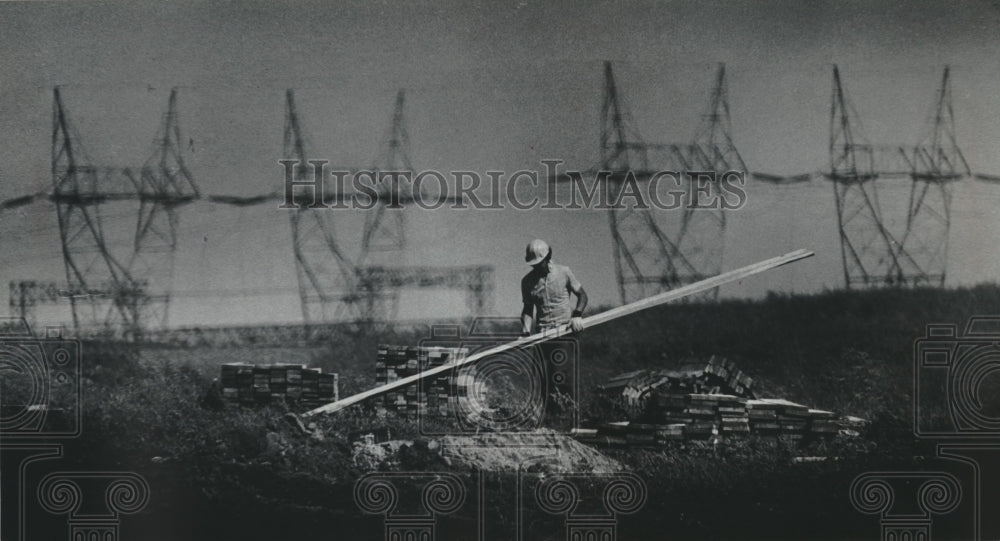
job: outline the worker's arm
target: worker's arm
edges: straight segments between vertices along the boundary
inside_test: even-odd
[[[582,315],[588,303],[588,295],[582,286],[577,281],[574,285],[577,287],[571,291],[577,295],[577,303],[575,308],[572,313],[570,321],[570,326],[573,331],[578,333],[582,331],[585,327],[582,317]]]
[[[582,317],[583,312],[588,304],[588,297],[586,292],[581,285],[580,289],[576,291],[577,298],[577,302],[576,307],[573,312],[573,317]]]
[[[524,302],[521,314],[522,336],[527,336],[531,334],[534,307],[530,302]]]

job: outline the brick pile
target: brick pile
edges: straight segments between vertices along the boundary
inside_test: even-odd
[[[762,399],[748,401],[748,413],[753,431],[763,434],[784,436],[791,439],[801,439],[808,436],[822,437],[836,434],[842,429],[856,428],[857,422],[848,417],[842,418],[833,412],[811,408],[782,399]]]
[[[339,400],[339,384],[338,373],[323,373],[320,368],[310,368],[304,365],[286,364],[255,365],[248,363],[228,363],[221,366],[220,380],[223,399],[244,404],[264,404],[273,401],[281,400],[305,406],[316,406]]]
[[[470,374],[457,373],[453,370],[430,378],[426,378],[398,390],[386,393],[379,398],[378,407],[379,412],[389,411],[408,416],[425,415],[439,417],[445,417],[457,411],[459,401],[467,400],[472,383]],[[438,366],[455,362],[465,357],[468,352],[467,348],[379,345],[375,368],[375,384],[380,385],[393,382]]]
[[[810,408],[782,399],[769,399],[749,400],[728,395],[693,394],[689,395],[669,395],[668,405],[657,418],[644,421],[621,421],[604,423],[596,428],[574,430],[574,435],[579,441],[601,445],[620,446],[655,446],[683,440],[705,440],[720,441],[745,437],[750,435],[796,442],[806,439],[829,438],[839,434],[858,436],[857,430],[868,424],[864,419],[848,416],[839,416],[833,412]],[[663,404],[665,397],[657,397]]]
[[[598,388],[603,397],[615,407],[632,417],[641,417],[645,415],[654,396],[673,395],[682,396],[704,394],[726,394],[746,398],[753,398],[753,379],[736,367],[732,361],[718,356],[711,356],[708,361],[687,361],[677,369],[663,370],[641,370],[622,374],[613,378]]]
[[[726,434],[749,433],[747,414],[745,406],[747,399],[731,395],[694,393],[685,395],[663,392],[656,392],[653,397],[648,418],[655,423],[665,425],[679,425],[684,427],[684,434],[693,438],[706,438],[721,432]]]
[[[642,370],[617,376],[598,389],[627,420],[602,424],[595,428],[576,430],[576,438],[582,441],[600,444],[623,446],[663,445],[671,441],[686,440],[716,440],[754,435],[797,441],[808,438],[825,438],[840,434],[855,435],[867,422],[856,417],[840,416],[833,412],[812,408],[780,398],[755,398],[752,387],[754,381],[728,360],[713,356],[706,362],[689,362],[675,370]]]

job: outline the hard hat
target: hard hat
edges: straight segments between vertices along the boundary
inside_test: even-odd
[[[550,254],[551,250],[548,244],[544,240],[536,239],[527,244],[526,251],[525,260],[528,265],[535,265],[539,263],[543,260]]]

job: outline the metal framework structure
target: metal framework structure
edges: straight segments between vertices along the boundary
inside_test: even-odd
[[[335,214],[326,209],[300,208],[289,213],[300,299],[304,322],[350,319],[349,315],[358,316],[354,310],[357,303],[352,295],[355,289],[353,263],[339,243],[333,220]],[[296,180],[312,179],[315,172],[308,164],[306,144],[296,108],[293,89],[287,89],[286,94],[286,106],[283,144],[285,159],[297,160],[298,165],[295,169]]]
[[[622,302],[626,303],[717,274],[721,271],[726,221],[724,208],[698,209],[687,203],[680,212],[679,223],[668,232],[660,223],[651,208],[612,204],[609,213],[616,277]],[[694,193],[694,178],[683,173],[705,171],[721,174],[730,171],[746,172],[746,167],[732,140],[725,66],[719,65],[708,108],[693,142],[681,144],[652,144],[644,142],[622,103],[609,61],[604,64],[605,87],[601,108],[601,179],[609,184],[610,201],[617,201],[624,190],[635,189],[636,183],[648,181],[658,171],[679,171],[688,194]],[[705,195],[712,198],[721,197],[719,183],[712,180]],[[714,299],[718,291],[711,291],[709,296]]]
[[[401,88],[397,93],[390,126],[371,169],[375,174],[379,196],[378,204],[365,215],[365,221],[357,263],[358,281],[356,291],[365,304],[361,320],[387,321],[395,319],[399,307],[400,289],[417,286],[424,282],[429,283],[434,280],[420,280],[421,272],[449,275],[449,269],[408,269],[401,268],[406,246],[406,220],[404,202],[412,200],[411,182],[413,169],[409,156],[409,139],[404,116],[405,93]],[[410,276],[412,280],[404,280],[404,276]]]
[[[945,68],[932,112],[927,135],[912,147],[875,146],[868,143],[856,127],[856,115],[844,91],[838,67],[833,67],[833,91],[830,121],[830,167],[825,176],[833,181],[842,259],[846,288],[861,287],[943,285],[946,277],[948,236],[950,231],[951,183],[971,174],[968,164],[957,144],[951,98],[949,68]],[[906,176],[910,178],[909,196],[904,220],[892,220],[880,203],[876,180],[892,176]]]
[[[101,328],[107,333],[129,337],[166,325],[172,278],[173,260],[177,245],[177,207],[199,198],[198,187],[184,163],[180,143],[181,138],[176,106],[177,90],[171,90],[168,106],[150,156],[139,169],[96,167],[86,154],[70,121],[57,86],[54,90],[52,144],[51,150],[53,191],[50,197],[56,207],[68,286],[65,292],[72,308],[73,324],[78,331],[82,327]],[[122,201],[139,201],[136,228],[128,250],[113,251],[102,224],[102,205]],[[51,297],[28,294],[33,302],[49,302]]]
[[[437,267],[423,266],[389,267],[370,265],[358,268],[358,290],[367,293],[378,294],[387,290],[397,290],[409,288],[462,290],[466,291],[466,306],[471,314],[488,314],[492,309],[492,304],[495,280],[493,266],[486,265],[459,267]]]
[[[398,182],[399,190],[391,191],[389,182],[383,182],[388,175],[411,175],[413,170],[408,156],[409,142],[403,116],[405,96],[402,90],[397,94],[388,137],[372,169],[378,182],[379,198],[376,205],[366,216],[358,254],[352,257],[341,242],[333,211],[322,209],[300,208],[291,212],[292,238],[304,322],[354,321],[368,325],[393,321],[398,313],[400,290],[411,288],[466,289],[468,308],[476,315],[491,310],[494,284],[493,268],[488,266],[434,268],[400,266],[399,262],[406,246],[405,205],[414,201],[407,182]],[[286,113],[284,137],[284,154],[286,159],[297,160],[296,180],[311,179],[315,172],[308,165],[308,153],[292,90],[286,92]]]
[[[361,266],[368,263],[386,264],[401,254],[406,248],[406,222],[402,201],[412,200],[411,179],[397,182],[398,189],[394,191],[390,188],[392,182],[383,175],[411,175],[414,170],[410,161],[409,154],[410,143],[404,117],[405,92],[401,89],[397,92],[390,128],[372,168],[379,180],[380,195],[379,204],[367,216],[358,261]]]
[[[83,149],[57,86],[54,90],[51,153],[52,189],[0,202],[0,210],[16,208],[46,198],[56,206],[67,283],[10,281],[10,311],[32,321],[36,305],[69,303],[76,332],[136,338],[165,329],[171,296],[173,261],[177,246],[178,207],[197,200],[236,206],[266,204],[281,199],[280,192],[253,196],[203,195],[185,164],[174,88],[149,157],[140,167],[98,167]],[[834,65],[827,178],[833,182],[844,276],[847,288],[945,284],[953,182],[972,175],[956,139],[949,70],[945,67],[924,135],[912,146],[875,146],[866,141],[844,89],[838,68]],[[401,264],[406,245],[405,206],[415,200],[409,182],[398,182],[399,190],[390,192],[387,175],[410,175],[409,139],[404,120],[405,94],[398,92],[389,129],[372,168],[380,192],[377,206],[364,215],[364,228],[359,240],[345,243],[338,211],[304,208],[289,213],[300,299],[305,323],[393,321],[397,314],[400,291],[407,288],[440,288],[466,290],[468,308],[476,314],[490,311],[494,284],[492,267],[408,267]],[[720,273],[726,225],[725,210],[685,208],[661,213],[631,205],[611,204],[609,214],[615,271],[621,299],[625,304]],[[609,201],[620,202],[659,171],[748,171],[732,140],[725,66],[719,64],[706,113],[694,138],[685,144],[645,143],[622,101],[610,63],[605,63],[601,110],[600,163],[592,170]],[[284,157],[298,162],[294,177],[301,181],[314,176],[292,89],[286,92]],[[108,206],[138,203],[135,232],[124,246],[114,239],[116,231],[105,229],[102,219]],[[877,187],[890,177],[908,180],[909,193],[904,212],[891,212],[904,201],[881,205]],[[809,180],[809,174],[789,177],[753,173],[760,180],[784,184]],[[721,197],[718,182],[709,185],[709,197]],[[981,181],[1000,182],[999,176],[977,174]],[[690,195],[694,177],[681,175]],[[564,175],[555,180],[583,181]],[[663,225],[670,217],[676,227]]]
[[[67,291],[54,282],[41,283],[31,280],[9,281],[9,307],[11,315],[25,320],[30,328],[36,328],[35,307],[41,304],[57,304],[67,300]]]
[[[64,108],[60,90],[54,89],[52,152],[53,190],[3,201],[0,209],[16,208],[44,198],[56,204],[67,282],[63,284],[26,280],[9,282],[11,312],[32,320],[36,305],[69,303],[77,335],[100,335],[136,339],[166,327],[171,292],[174,257],[177,247],[178,207],[197,200],[235,206],[262,205],[282,198],[278,193],[254,196],[202,195],[183,158],[177,107],[177,92],[174,88],[150,157],[138,168],[97,167],[86,154]],[[493,267],[481,266],[442,268],[399,266],[398,261],[406,245],[403,207],[414,200],[406,182],[397,193],[381,192],[377,207],[366,216],[359,254],[349,254],[333,221],[336,212],[307,208],[289,213],[303,316],[306,323],[335,321],[388,322],[395,318],[401,288],[443,288],[467,290],[469,309],[478,314],[492,309]],[[388,140],[373,169],[378,178],[391,172],[409,173],[408,138],[403,121],[404,93],[399,91]],[[287,91],[284,135],[284,157],[299,161],[294,175],[299,181],[313,175],[292,89]],[[125,250],[112,241],[101,222],[104,205],[138,202],[136,229]]]

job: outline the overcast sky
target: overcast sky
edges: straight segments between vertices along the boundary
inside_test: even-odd
[[[203,192],[252,195],[280,188],[284,89],[294,87],[313,155],[350,168],[370,165],[388,126],[395,91],[405,87],[412,162],[417,169],[488,171],[539,168],[541,159],[559,159],[580,170],[597,163],[603,61],[612,60],[622,95],[646,141],[683,143],[692,137],[704,110],[717,61],[727,63],[734,140],[751,170],[790,174],[821,171],[826,165],[832,64],[836,62],[869,139],[875,143],[917,143],[945,64],[951,64],[958,140],[974,171],[1000,175],[1000,10],[996,2],[535,2],[470,2],[310,2],[0,3],[0,201],[50,187],[52,86],[62,85],[65,104],[90,157],[101,165],[140,165],[147,157],[171,87],[178,86],[182,131],[192,141],[185,157]],[[177,297],[170,319],[176,325],[300,320],[287,213],[272,206],[237,209],[198,203],[183,208],[174,289],[200,294]],[[556,259],[573,267],[595,304],[617,304],[607,215],[599,211],[428,211],[407,210],[410,236],[403,264],[491,264],[497,266],[497,313],[516,315],[524,244],[533,237],[547,238],[555,247]],[[843,285],[832,188],[824,179],[786,189],[749,183],[747,207],[731,214],[723,267],[731,268],[801,247],[816,250],[817,257],[723,291],[728,296],[760,296],[769,290],[811,292]],[[968,182],[956,188],[948,273],[950,286],[998,280],[1000,261],[993,244],[1000,230],[1000,186]],[[53,205],[37,204],[0,214],[0,279],[65,279]],[[465,314],[460,295],[422,293],[405,296],[402,317],[441,317]],[[107,209],[109,230],[127,233],[134,220],[125,207]],[[905,184],[887,183],[882,201],[906,198]],[[252,291],[254,295],[213,297],[205,292]]]

